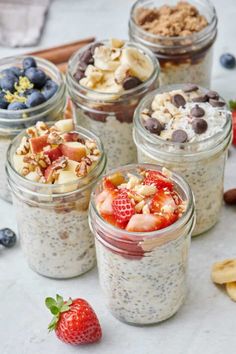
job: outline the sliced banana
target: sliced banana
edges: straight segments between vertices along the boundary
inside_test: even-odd
[[[91,96],[100,100],[103,99],[115,100],[119,98],[122,91],[122,86],[116,83],[114,79],[114,74],[108,71],[104,71],[106,72],[103,72],[103,77],[101,81],[99,81],[94,88],[94,92],[91,92],[90,95]],[[100,93],[104,93],[104,97],[102,97]]]
[[[226,283],[226,289],[227,293],[232,300],[235,301],[236,301],[236,282],[229,282],[231,283]]]
[[[146,81],[151,75],[153,71],[153,65],[149,58],[137,49],[131,47],[127,47],[122,50],[121,61],[121,63],[129,66],[131,74],[132,75],[138,78],[142,81]]]
[[[215,262],[217,263],[213,264],[211,276],[212,276],[213,283],[214,282],[218,284],[230,283],[231,282],[236,282],[236,259],[226,259],[226,260],[219,262]]]
[[[116,70],[114,73],[114,75],[116,83],[121,84],[128,75],[129,73],[129,69],[130,69],[128,65],[124,64],[121,64]]]
[[[120,51],[119,49],[115,50],[111,50],[113,49],[105,46],[100,46],[95,49],[94,58],[94,66],[98,68],[99,69],[107,71],[115,71],[117,67],[118,67],[120,63],[118,59],[120,56]]]
[[[113,48],[121,48],[123,47],[125,42],[122,40],[114,38],[113,37],[110,41],[110,46]]]

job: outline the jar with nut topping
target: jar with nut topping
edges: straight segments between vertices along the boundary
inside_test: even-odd
[[[94,240],[89,228],[87,217],[91,190],[98,178],[104,172],[106,161],[102,144],[99,138],[85,129],[73,126],[72,119],[65,119],[49,125],[39,121],[36,126],[23,132],[14,139],[10,145],[7,154],[7,172],[8,182],[12,193],[14,206],[16,210],[17,222],[21,245],[29,265],[33,270],[42,275],[54,278],[71,278],[87,272],[95,265],[95,255]]]
[[[6,90],[6,101],[5,101],[0,79],[1,92],[0,113],[0,153],[2,157],[0,163],[0,198],[10,202],[11,198],[10,192],[7,186],[7,182],[5,172],[6,153],[12,139],[24,129],[33,125],[38,121],[52,121],[61,119],[63,116],[63,112],[66,103],[64,79],[62,75],[55,65],[43,59],[34,57],[34,61],[36,64],[38,69],[44,71],[46,79],[45,86],[53,85],[51,93],[47,92],[45,96],[47,99],[43,100],[41,92],[45,93],[44,88],[36,89],[35,85],[29,82],[25,77],[24,71],[22,68],[22,63],[27,57],[21,56],[16,57],[6,58],[0,60],[0,72],[5,73],[6,72],[11,78],[13,74],[8,70],[15,70],[17,75],[16,79],[13,75],[13,79],[18,80],[15,92]],[[36,91],[39,92],[38,102],[32,101],[28,104],[33,107],[26,107],[25,103],[32,92],[34,97]],[[14,107],[13,103],[18,103],[19,107]],[[18,84],[21,80],[22,85]],[[22,75],[23,79],[19,77]],[[50,84],[47,83],[49,79]]]
[[[95,236],[96,249],[100,284],[103,292],[105,302],[112,314],[121,321],[136,325],[146,325],[155,323],[165,320],[175,314],[183,303],[186,295],[187,281],[188,258],[191,235],[195,220],[193,196],[188,184],[179,176],[156,165],[144,164],[124,166],[110,172],[96,186],[92,194],[91,199],[89,216],[90,224]]]
[[[217,17],[215,9],[209,0],[190,0],[186,2],[165,0],[139,0],[132,6],[129,23],[129,31],[130,39],[147,47],[153,51],[159,60],[161,68],[160,79],[160,85],[166,85],[178,83],[185,83],[189,82],[198,84],[205,87],[210,87],[213,51],[213,45],[216,39],[217,33]]]
[[[139,163],[155,163],[169,168],[185,177],[194,193],[196,205],[196,225],[192,236],[199,235],[214,226],[218,220],[222,204],[225,164],[228,150],[232,140],[232,120],[231,113],[227,111],[225,101],[214,91],[210,91],[195,85],[182,85],[164,86],[146,96],[140,103],[135,113],[134,120],[134,139],[137,149]]]
[[[108,160],[108,167],[111,168],[136,161],[136,154],[135,147],[132,140],[132,128],[133,114],[136,107],[139,102],[144,95],[158,86],[159,66],[155,57],[151,51],[139,45],[115,39],[107,41],[97,42],[89,45],[81,49],[73,55],[68,64],[67,79],[68,90],[72,100],[77,124],[86,128],[96,133],[103,141]]]

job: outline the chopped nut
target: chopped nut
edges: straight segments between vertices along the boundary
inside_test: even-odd
[[[135,205],[135,210],[137,213],[141,212],[145,204],[145,202],[146,201],[142,200],[140,202]]]
[[[126,175],[129,177],[129,180],[127,184],[127,189],[132,189],[136,186],[140,184],[141,182],[140,178],[137,177],[137,176],[130,174]]]
[[[48,132],[49,131],[49,127],[45,122],[39,121],[38,121],[35,126],[37,130],[38,134],[38,135],[42,135]]]
[[[58,145],[62,143],[63,142],[63,138],[55,131],[53,131],[49,133],[48,138],[48,143],[55,145]]]
[[[34,138],[38,136],[38,133],[36,128],[34,127],[29,127],[26,131],[27,135],[31,138]]]
[[[20,145],[16,151],[16,154],[19,155],[25,155],[29,152],[30,148],[30,146],[29,141],[27,137],[23,137],[21,141]]]
[[[150,210],[148,204],[145,204],[142,209],[142,213],[145,214],[150,214]]]
[[[135,186],[134,190],[139,194],[145,196],[150,196],[156,193],[157,189],[156,186],[150,185],[139,185]]]

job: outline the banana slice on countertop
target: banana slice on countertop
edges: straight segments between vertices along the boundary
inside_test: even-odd
[[[236,282],[229,282],[231,283],[226,283],[226,291],[230,298],[234,301],[236,301]]]
[[[129,47],[122,49],[122,54],[120,59],[121,63],[129,66],[131,74],[136,77],[140,79],[142,81],[146,81],[151,75],[153,71],[153,65],[149,58],[144,54],[135,48]]]
[[[226,259],[226,260],[214,263],[213,265],[211,274],[213,282],[217,283],[218,284],[223,284],[227,283],[236,282],[236,259]]]

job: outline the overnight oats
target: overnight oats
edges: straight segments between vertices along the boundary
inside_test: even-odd
[[[90,206],[90,225],[95,235],[97,256],[100,284],[104,293],[105,301],[112,314],[120,320],[132,324],[150,324],[162,321],[174,315],[183,303],[186,293],[186,282],[189,246],[195,219],[194,208],[192,193],[188,185],[181,177],[155,165],[142,164],[125,166],[113,171],[102,179],[98,184],[92,194]]]
[[[91,190],[97,179],[104,171],[106,160],[100,140],[93,134],[82,128],[74,128],[72,119],[65,119],[48,125],[44,122],[37,122],[35,126],[29,128],[14,139],[8,150],[7,159],[7,168],[8,182],[11,189],[16,213],[19,234],[23,251],[31,268],[42,275],[54,278],[68,278],[80,275],[92,268],[95,263],[95,254],[94,239],[88,224],[88,208]]]
[[[45,121],[49,120],[51,121],[61,119],[65,105],[65,86],[62,75],[55,65],[45,60],[39,58],[19,56],[19,57],[4,58],[0,60],[0,152],[1,156],[0,169],[0,198],[11,201],[10,192],[7,187],[5,171],[6,153],[9,145],[12,139],[23,130],[28,127],[35,124],[38,120]]]
[[[193,235],[197,235],[204,232],[213,226],[218,220],[222,202],[224,173],[227,151],[232,139],[232,132],[231,113],[226,110],[225,102],[219,96],[217,92],[204,89],[193,84],[167,86],[148,95],[140,104],[135,113],[134,138],[137,148],[139,162],[156,163],[171,169],[185,177],[192,189],[195,197],[197,218],[196,225]]]
[[[112,168],[121,165],[136,161],[136,150],[132,138],[132,130],[133,114],[136,107],[141,99],[145,94],[158,86],[159,67],[156,59],[151,51],[133,43],[126,42],[116,39],[112,39],[108,41],[98,42],[83,48],[73,55],[68,64],[67,81],[68,90],[72,100],[77,124],[86,128],[94,132],[100,137],[104,144],[105,151],[108,158],[108,167]]]
[[[132,7],[129,24],[129,31],[130,39],[147,47],[153,51],[159,60],[161,69],[160,76],[160,85],[190,82],[206,87],[210,87],[212,63],[213,51],[213,47],[217,34],[217,18],[214,6],[207,0],[172,1],[170,0],[138,0]]]

